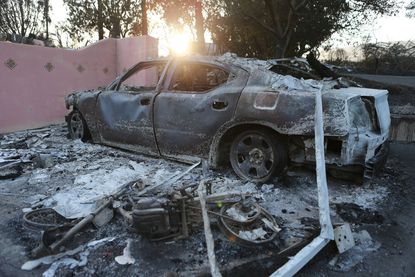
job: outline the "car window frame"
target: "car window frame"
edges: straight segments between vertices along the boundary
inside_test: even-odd
[[[164,77],[167,65],[168,67],[169,61],[167,60],[156,60],[154,61],[146,61],[140,62],[135,65],[128,70],[123,74],[119,76],[108,86],[106,90],[110,90],[118,93],[123,91],[119,90],[121,83],[136,73],[140,70],[152,67],[152,66],[156,66],[160,64],[164,64],[162,72],[160,77],[154,90],[155,93],[160,83],[164,78]],[[142,92],[140,92],[132,92],[129,94],[138,94]]]
[[[215,63],[215,64],[203,61],[181,60],[175,60],[173,65],[169,71],[169,74],[168,79],[163,88],[162,92],[174,93],[185,94],[206,94],[223,86],[229,83],[231,76],[236,76],[236,74],[229,69]],[[217,86],[205,91],[200,92],[194,91],[188,91],[176,90],[170,89],[170,86],[173,80],[174,74],[175,76],[176,69],[179,65],[184,63],[187,64],[197,64],[218,68],[228,73],[228,76],[227,81]]]

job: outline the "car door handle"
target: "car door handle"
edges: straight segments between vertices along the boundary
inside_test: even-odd
[[[212,104],[212,108],[216,110],[221,110],[225,109],[228,105],[229,104],[225,101],[219,100],[214,100]]]
[[[140,104],[143,105],[149,105],[150,103],[150,98],[143,98],[141,99],[140,100]]]

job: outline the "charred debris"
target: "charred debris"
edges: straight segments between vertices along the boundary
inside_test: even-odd
[[[316,221],[303,221],[304,225],[296,231],[301,240],[294,240],[281,218],[276,218],[260,205],[250,192],[233,191],[216,193],[212,193],[212,179],[205,173],[209,171],[205,167],[200,182],[180,187],[169,193],[157,192],[157,188],[172,186],[202,163],[197,162],[181,173],[176,173],[165,181],[151,186],[146,187],[138,181],[130,182],[121,186],[116,192],[96,202],[96,208],[84,218],[71,220],[63,217],[53,209],[47,208],[35,209],[25,214],[23,220],[25,228],[35,231],[41,231],[40,244],[31,251],[31,257],[37,261],[42,260],[44,256],[56,255],[66,250],[66,246],[73,244],[73,238],[81,236],[91,223],[98,229],[106,224],[110,224],[115,213],[120,215],[126,230],[140,235],[151,242],[159,242],[174,241],[188,238],[201,230],[205,233],[208,258],[211,269],[212,275],[220,276],[220,271],[214,253],[214,242],[211,229],[211,225],[215,227],[229,243],[236,244],[249,251],[267,250],[268,254],[259,258],[266,260],[277,257],[284,257],[297,251],[317,235],[319,231],[319,227]],[[22,268],[29,268],[27,262]],[[259,256],[254,256],[252,261],[256,260]],[[131,263],[131,256],[127,258]]]
[[[22,184],[0,191],[1,197],[23,199],[26,204],[22,206],[24,213],[20,224],[25,227],[15,235],[24,238],[29,261],[21,267],[26,270],[37,268],[43,264],[50,265],[41,269],[61,275],[70,270],[81,272],[88,270],[100,271],[99,261],[105,260],[116,267],[134,264],[131,271],[151,275],[169,271],[193,274],[210,272],[212,255],[207,252],[206,227],[210,227],[213,238],[216,264],[222,273],[237,273],[244,269],[253,268],[263,275],[269,274],[281,265],[281,260],[296,253],[319,233],[317,198],[313,177],[308,173],[289,172],[285,180],[276,180],[277,186],[271,184],[257,185],[247,182],[242,182],[228,172],[213,172],[198,164],[191,167],[138,155],[99,145],[87,144],[66,139],[66,129],[59,125],[40,129],[14,133],[2,136],[1,151],[2,166],[14,163],[20,166],[19,176],[11,175],[2,181],[21,180]],[[378,203],[389,196],[388,186],[393,179],[386,179],[378,183],[369,183],[359,186],[345,182],[330,187],[330,196],[335,223],[350,222],[356,242],[360,257],[364,257],[366,250],[359,242],[360,234],[355,225],[364,222],[381,224],[382,215],[376,211]],[[204,200],[209,225],[205,224],[201,200]],[[339,262],[345,271],[351,264],[344,265],[343,254],[339,254]],[[361,233],[364,243],[370,235],[366,233]],[[66,263],[68,258],[77,261],[70,264]],[[120,256],[108,256],[108,251]],[[152,253],[151,258],[141,253]],[[371,239],[371,246],[378,245]],[[363,222],[359,213],[365,216]],[[337,261],[332,261],[334,269]]]
[[[194,237],[202,238],[198,234],[211,233],[210,241],[207,237],[204,246],[213,243],[211,225],[216,236],[221,233],[223,243],[247,253],[234,255],[232,264],[227,270],[232,270],[243,264],[253,262],[259,259],[269,260],[280,255],[285,255],[299,249],[317,234],[319,228],[314,221],[307,223],[297,230],[294,237],[289,226],[284,226],[284,219],[274,216],[258,203],[258,197],[255,193],[253,184],[242,190],[229,190],[229,184],[218,190],[221,181],[209,171],[205,162],[198,162],[189,167],[173,170],[152,159],[148,162],[149,166],[145,167],[143,162],[134,162],[129,159],[135,155],[102,146],[85,144],[79,141],[66,140],[64,126],[52,126],[52,127],[13,133],[2,137],[1,149],[2,175],[5,180],[11,180],[28,177],[27,183],[33,190],[22,188],[23,193],[13,193],[1,192],[3,197],[20,197],[27,198],[31,208],[24,208],[22,225],[31,238],[30,260],[21,267],[25,270],[32,270],[43,264],[59,264],[64,257],[77,255],[92,247],[86,240],[93,229],[108,228],[112,224],[122,224],[126,234],[135,234],[149,242],[158,243],[174,243]],[[129,160],[129,165],[112,174],[109,169],[118,163],[107,165],[110,159],[102,158],[109,155],[115,159]],[[94,176],[85,181],[85,166],[89,172],[103,167],[110,177],[98,180]],[[92,186],[110,186],[101,196],[93,192],[88,195],[88,201],[83,195],[92,181]],[[186,269],[194,272],[210,272],[202,261],[202,266],[197,264]],[[76,176],[72,186],[64,183],[71,180],[65,180],[68,171]],[[73,200],[71,193],[80,200],[78,204],[66,199]],[[146,175],[151,175],[157,167],[153,180],[149,181]],[[124,177],[113,181],[113,176],[122,176]],[[94,246],[109,243],[105,240]],[[259,255],[266,248],[267,254]],[[85,159],[92,162],[86,166]],[[14,172],[10,169],[19,169]],[[224,270],[223,264],[219,267]],[[224,257],[220,255],[223,263]]]

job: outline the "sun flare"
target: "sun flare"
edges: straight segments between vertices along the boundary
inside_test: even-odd
[[[170,51],[170,54],[175,55],[185,55],[189,53],[190,51],[190,42],[191,40],[188,34],[184,33],[179,33],[175,32],[174,34],[173,32],[170,38],[168,38],[168,42]]]

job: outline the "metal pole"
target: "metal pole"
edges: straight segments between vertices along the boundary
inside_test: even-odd
[[[202,180],[199,185],[198,190],[198,194],[201,206],[204,225],[204,230],[207,249],[208,255],[209,265],[210,263],[211,275],[214,277],[220,277],[222,276],[219,269],[216,258],[214,250],[214,242],[213,237],[210,226],[210,221],[208,216],[208,212],[206,206],[206,189],[205,182]]]

